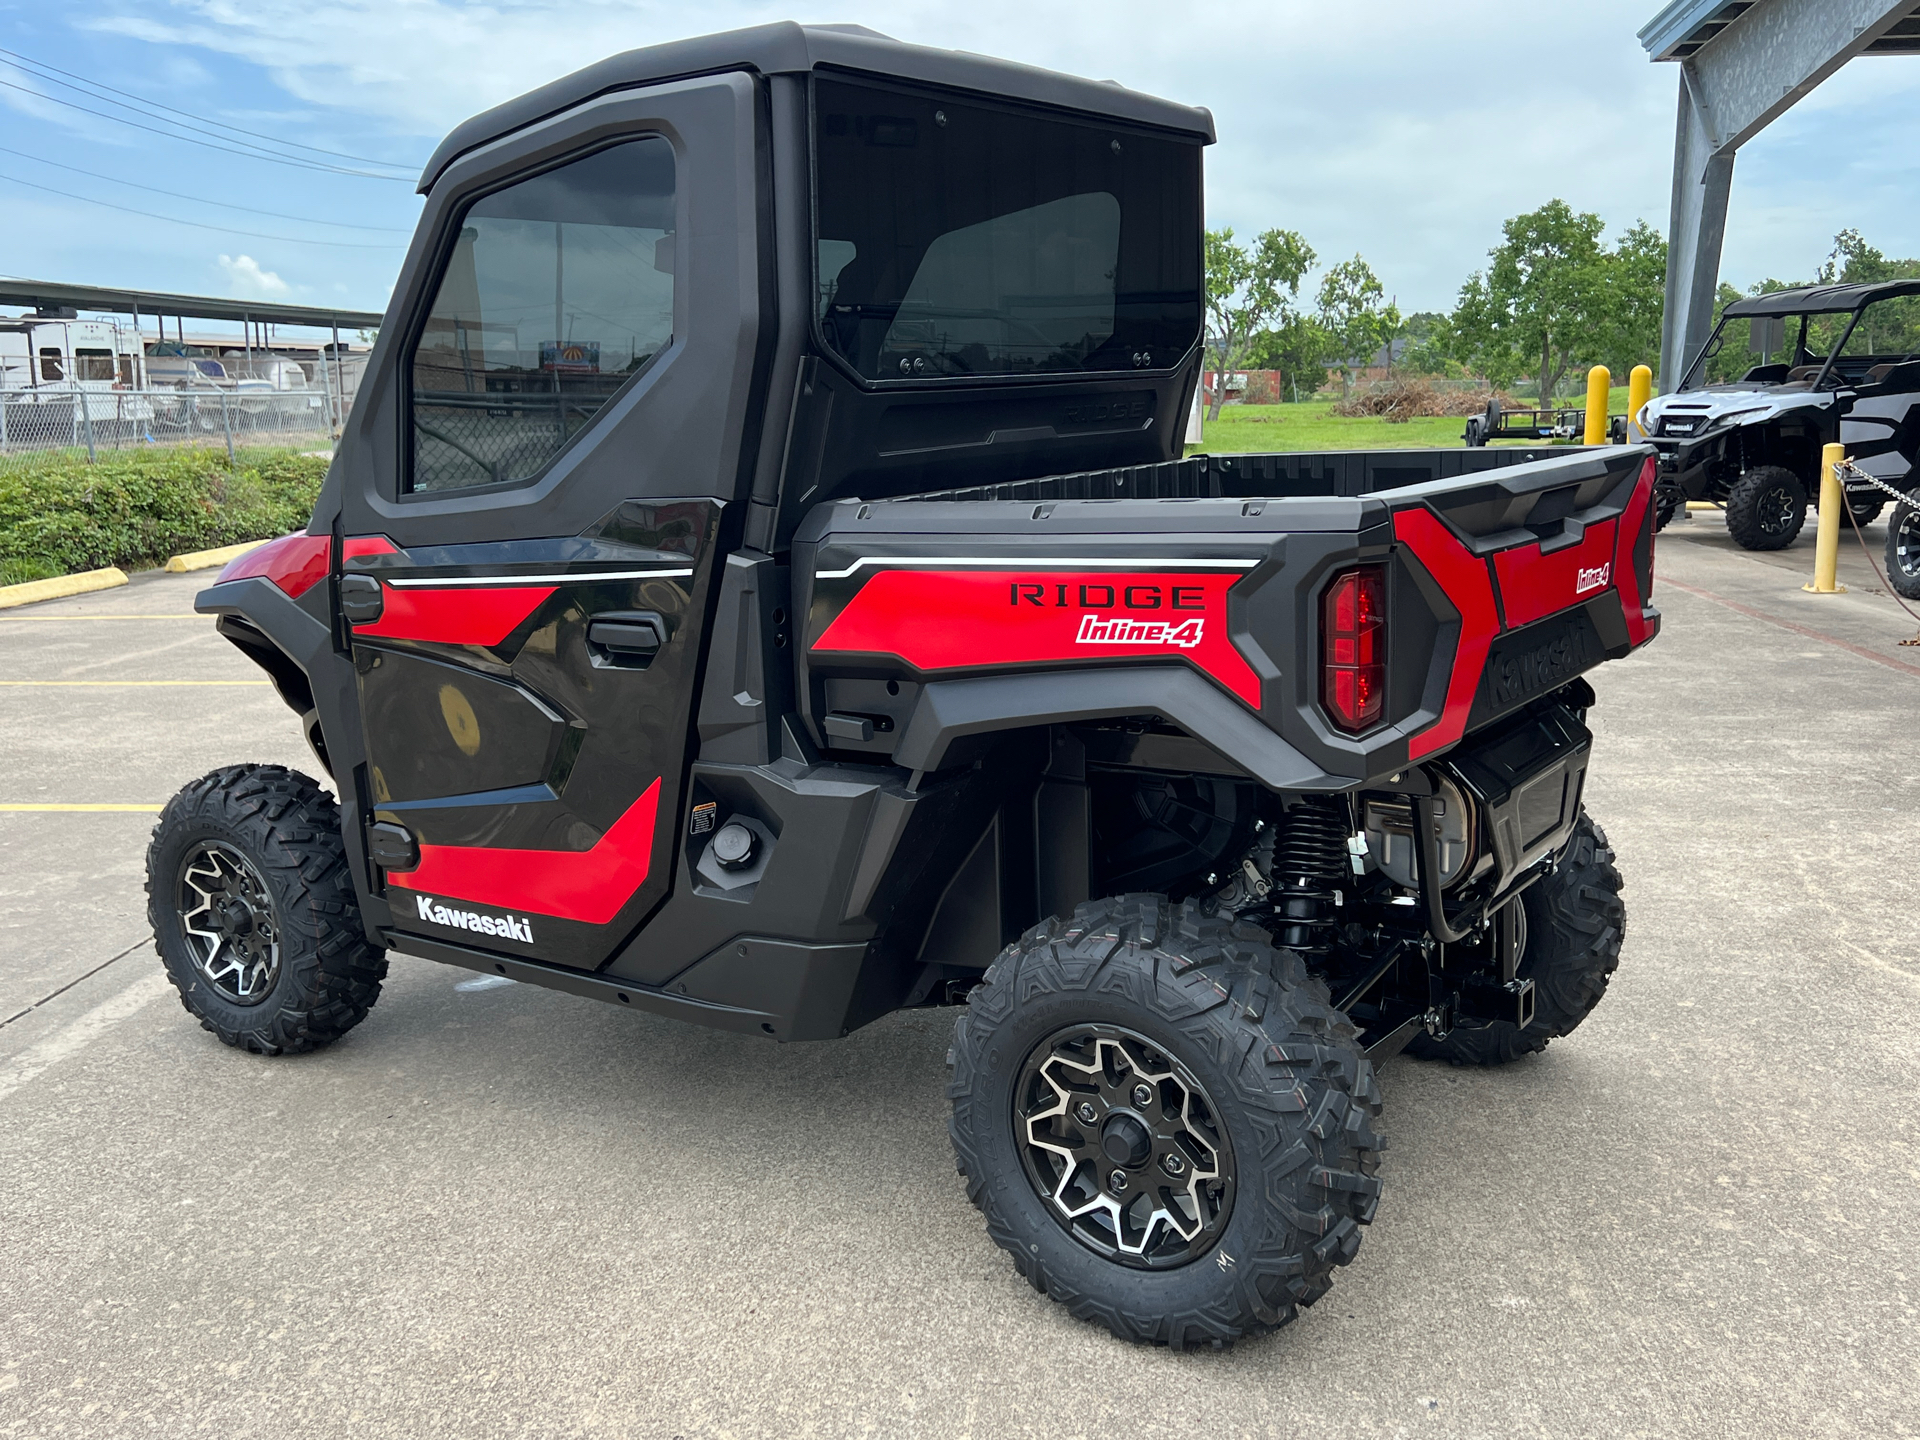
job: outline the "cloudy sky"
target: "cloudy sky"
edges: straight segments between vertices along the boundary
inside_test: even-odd
[[[0,0],[0,275],[382,308],[419,206],[409,178],[443,132],[469,114],[614,51],[775,18],[857,22],[917,43],[979,51],[1100,78],[1213,109],[1221,140],[1207,158],[1208,219],[1246,234],[1277,224],[1300,230],[1327,262],[1363,253],[1405,310],[1449,308],[1461,282],[1498,239],[1501,219],[1557,197],[1604,216],[1612,233],[1642,217],[1666,231],[1677,70],[1649,63],[1634,34],[1659,8],[1655,0],[1591,5],[1393,0],[1348,5],[1274,0],[1233,7],[1066,0],[844,0],[821,9],[815,0],[499,0],[488,5],[424,0],[92,0],[84,6]],[[1920,254],[1912,136],[1920,119],[1920,61],[1857,60],[1745,150],[1738,163],[1723,275],[1736,284],[1811,276],[1838,229],[1852,225],[1890,254]],[[219,134],[222,150],[164,137],[101,98],[102,88],[165,106]],[[235,134],[295,143],[306,166],[255,159]]]

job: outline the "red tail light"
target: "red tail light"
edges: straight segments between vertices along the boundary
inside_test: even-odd
[[[1357,735],[1378,723],[1383,717],[1386,679],[1385,577],[1382,566],[1365,566],[1340,573],[1329,585],[1322,600],[1321,649],[1323,666],[1322,703],[1330,719],[1340,729]]]

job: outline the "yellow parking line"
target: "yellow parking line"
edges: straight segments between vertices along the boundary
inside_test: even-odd
[[[56,804],[0,803],[0,812],[49,812],[68,813],[117,812],[158,813],[163,807],[158,804]]]
[[[260,680],[0,680],[0,686],[19,687],[124,687],[129,686],[152,687],[210,687],[265,686],[272,682]]]

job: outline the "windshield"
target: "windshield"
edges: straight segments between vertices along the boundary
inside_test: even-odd
[[[825,341],[865,377],[873,380],[1108,371],[1171,367],[1198,339],[1201,314],[1199,144],[1151,137],[1113,127],[1041,117],[893,89],[822,78],[816,81],[818,312]]]

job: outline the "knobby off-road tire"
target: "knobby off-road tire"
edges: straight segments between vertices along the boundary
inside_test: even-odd
[[[1727,529],[1736,543],[1749,550],[1768,551],[1786,548],[1797,538],[1805,522],[1808,505],[1808,490],[1798,476],[1782,466],[1761,466],[1747,472],[1731,489],[1725,507]]]
[[[1286,1324],[1327,1290],[1334,1268],[1352,1261],[1378,1201],[1379,1091],[1352,1026],[1293,952],[1274,949],[1265,933],[1148,894],[1081,904],[1070,921],[1043,921],[997,958],[957,1021],[950,1061],[951,1136],[969,1196],[985,1216],[989,1233],[1037,1290],[1121,1338],[1182,1348],[1225,1343]],[[1120,1227],[1095,1215],[1071,1222],[1036,1174],[1050,1162],[1032,1127],[1076,1124],[1066,1115],[1036,1123],[1031,1087],[1036,1065],[1070,1075],[1075,1036],[1131,1036],[1103,1047],[1110,1069],[1123,1049],[1138,1062],[1102,1093],[1060,1097],[1060,1105],[1101,1106],[1103,1138],[1152,1087],[1129,1088],[1137,1078],[1168,1074],[1143,1112],[1156,1127],[1171,1110],[1165,1097],[1193,1097],[1184,1108],[1213,1122],[1190,1122],[1187,1142],[1204,1133],[1224,1179],[1205,1227],[1191,1214],[1192,1240],[1163,1246],[1155,1260],[1123,1257],[1101,1238]],[[1169,1184],[1154,1158],[1134,1159],[1134,1191]],[[1108,1159],[1075,1170],[1095,1193],[1112,1193]],[[1177,1243],[1174,1227],[1149,1221],[1146,1235]],[[1062,1190],[1063,1159],[1048,1173]]]
[[[1888,522],[1888,533],[1885,552],[1885,567],[1889,583],[1898,594],[1909,599],[1920,599],[1920,492],[1914,492],[1906,501],[1896,504]]]
[[[226,1044],[264,1055],[306,1052],[337,1039],[367,1016],[388,970],[385,952],[367,941],[344,852],[338,804],[307,776],[278,766],[246,765],[221,768],[186,786],[167,804],[154,830],[147,855],[148,913],[162,961],[185,1009]]]
[[[1535,1017],[1524,1029],[1505,1022],[1457,1026],[1441,1039],[1420,1035],[1408,1048],[1415,1056],[1461,1064],[1499,1065],[1542,1050],[1553,1039],[1566,1036],[1580,1024],[1603,997],[1618,961],[1626,920],[1621,877],[1603,831],[1583,812],[1557,871],[1522,894],[1528,938],[1517,973],[1535,982]]]

